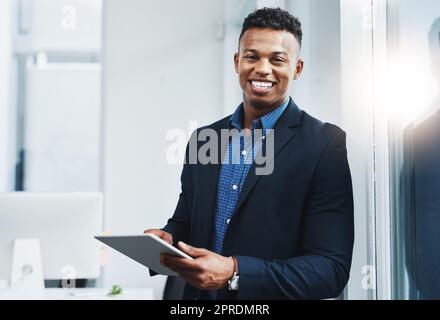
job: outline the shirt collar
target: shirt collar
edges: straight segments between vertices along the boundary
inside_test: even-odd
[[[277,121],[288,105],[290,101],[289,97],[285,102],[275,109],[269,113],[260,118],[253,121],[252,127],[253,129],[257,128],[261,128],[265,130],[272,129],[275,125]],[[243,104],[240,104],[231,117],[229,121],[229,125],[239,130],[243,130],[244,115]]]

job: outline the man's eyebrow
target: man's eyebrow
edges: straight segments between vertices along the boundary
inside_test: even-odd
[[[271,55],[287,55],[289,54],[285,51],[274,51],[276,52],[272,52]],[[249,52],[257,54],[260,53],[257,50],[248,48],[244,48],[244,52]]]
[[[277,51],[272,53],[274,55],[288,55],[288,53],[284,51]]]

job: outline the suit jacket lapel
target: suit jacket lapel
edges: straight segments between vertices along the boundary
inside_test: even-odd
[[[297,127],[300,123],[302,111],[296,106],[291,98],[289,105],[281,116],[274,129],[270,134],[274,134],[274,155],[273,159],[268,159],[266,166],[273,162],[284,146],[295,136]],[[253,163],[246,178],[235,209],[235,213],[237,213],[240,207],[249,195],[253,188],[262,175],[256,175],[255,168],[257,166]]]

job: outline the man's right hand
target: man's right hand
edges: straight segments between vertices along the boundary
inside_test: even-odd
[[[148,229],[144,231],[144,234],[153,234],[165,241],[172,245],[173,243],[173,236],[169,233],[165,231],[158,229]]]

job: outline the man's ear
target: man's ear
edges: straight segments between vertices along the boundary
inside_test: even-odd
[[[238,73],[238,69],[239,57],[239,53],[235,53],[234,56],[234,64],[236,73]]]
[[[302,72],[304,67],[304,61],[300,58],[299,58],[296,64],[294,74],[294,78],[295,80],[298,79]]]

